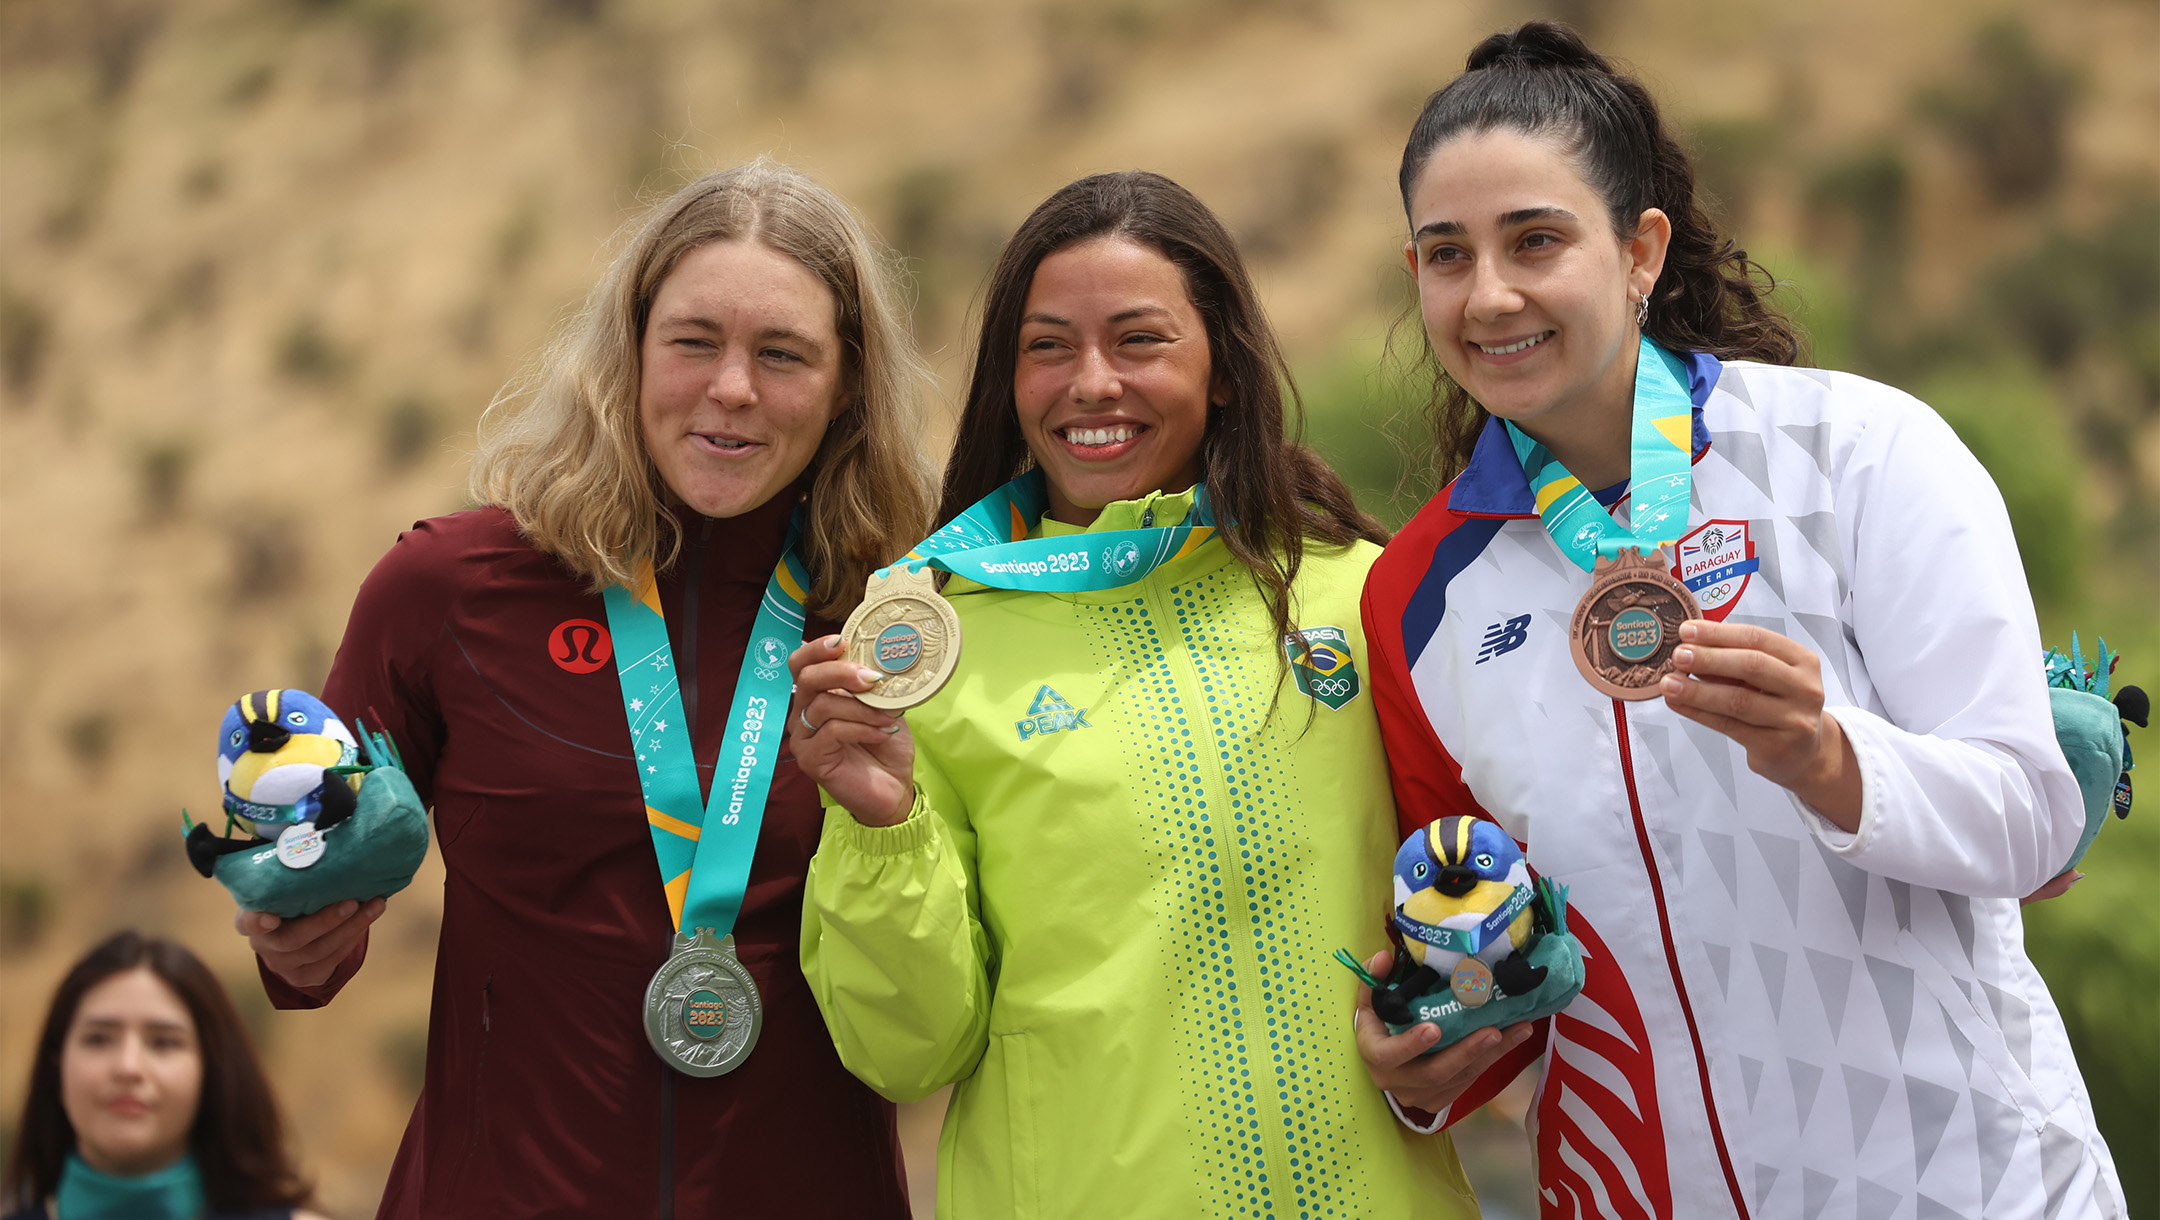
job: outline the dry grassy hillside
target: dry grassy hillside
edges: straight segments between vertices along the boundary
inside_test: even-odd
[[[320,685],[356,583],[407,522],[456,507],[477,414],[599,272],[610,232],[688,173],[765,152],[796,163],[856,200],[910,261],[921,338],[950,388],[962,375],[968,301],[1003,235],[1045,193],[1082,172],[1139,166],[1171,173],[1236,225],[1301,370],[1368,363],[1401,295],[1393,166],[1416,106],[1487,30],[1560,11],[1643,71],[1705,148],[1706,170],[1750,244],[1847,277],[1856,293],[1854,345],[1908,339],[1993,293],[1980,270],[2105,223],[2160,173],[2160,17],[2146,0],[2062,0],[2045,8],[1865,0],[1565,0],[1542,9],[1503,0],[1170,0],[1157,4],[1050,0],[461,0],[0,0],[0,785],[0,1105],[15,1106],[44,997],[74,954],[115,927],[134,924],[187,938],[248,1000],[331,1212],[358,1217],[371,1209],[417,1085],[439,895],[439,865],[391,905],[362,978],[328,1011],[269,1013],[221,891],[184,864],[177,811],[215,806],[211,737],[223,704],[253,687]],[[2076,477],[2077,510],[2147,551],[2160,480],[2160,433],[2140,362],[2069,361],[2064,402],[2113,440]],[[2005,18],[2061,111],[2030,145],[1991,153],[1988,134],[2025,120],[1979,110],[1999,69],[1975,34]],[[2040,191],[1989,173],[2047,172]]]

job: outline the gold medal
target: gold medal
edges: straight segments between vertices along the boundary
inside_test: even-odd
[[[1701,614],[1693,595],[1664,565],[1661,551],[1651,555],[1624,548],[1611,560],[1598,560],[1590,586],[1573,613],[1570,631],[1571,650],[1579,671],[1594,688],[1613,698],[1637,702],[1659,696],[1661,680],[1673,670],[1672,653],[1679,643],[1679,626]]]
[[[960,646],[960,625],[956,611],[936,590],[934,574],[926,567],[916,572],[895,566],[884,578],[871,577],[863,601],[849,617],[841,631],[846,658],[883,676],[874,688],[856,696],[863,704],[886,711],[899,711],[919,705],[934,696],[955,672]]]

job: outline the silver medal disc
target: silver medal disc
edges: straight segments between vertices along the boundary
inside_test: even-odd
[[[712,1077],[728,1073],[747,1059],[758,1039],[762,1025],[762,1001],[750,975],[736,957],[732,935],[717,941],[708,928],[698,928],[695,937],[677,935],[673,953],[652,979],[645,1000],[645,1024],[649,1042],[657,1054],[674,1069],[695,1077]]]

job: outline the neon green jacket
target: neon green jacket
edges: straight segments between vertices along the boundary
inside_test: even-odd
[[[831,806],[808,880],[801,962],[845,1064],[884,1096],[911,1101],[957,1081],[938,1151],[938,1217],[1396,1217],[1438,1220],[1477,1211],[1450,1142],[1405,1130],[1361,1067],[1350,1023],[1356,980],[1329,957],[1335,946],[1369,947],[1389,907],[1396,821],[1367,679],[1358,596],[1378,547],[1306,552],[1293,615],[1317,651],[1290,676],[1251,576],[1216,538],[1131,586],[1095,594],[1017,593],[950,581],[965,640],[957,674],[938,696],[907,714],[916,745],[917,806],[903,825],[871,829]],[[1192,506],[1190,493],[1109,505],[1092,529],[1178,524]]]

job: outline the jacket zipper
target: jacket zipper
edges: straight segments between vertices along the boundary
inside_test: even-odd
[[[1614,699],[1613,706],[1622,770],[1640,853],[1656,907],[1662,941],[1669,971],[1688,1029],[1696,1061],[1705,1110],[1722,1169],[1737,1216],[1745,1220],[1749,1215],[1724,1137],[1696,1019],[1677,958],[1658,869],[1652,852],[1636,785],[1628,725],[1622,700]]]

